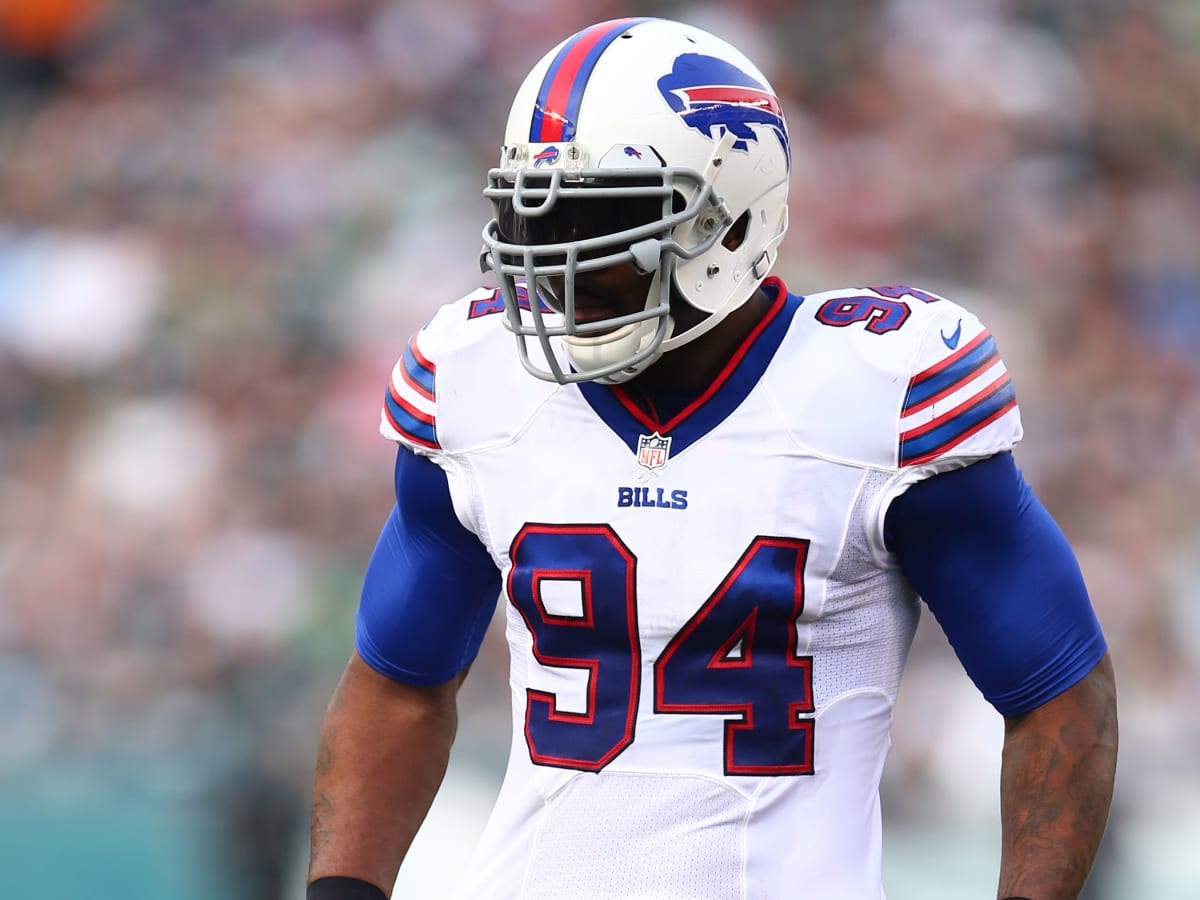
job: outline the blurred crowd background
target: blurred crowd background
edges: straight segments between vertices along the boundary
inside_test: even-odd
[[[1193,0],[742,0],[738,3],[493,0],[0,0],[0,858],[6,897],[273,900],[303,895],[309,790],[319,719],[351,647],[359,578],[391,502],[391,448],[375,431],[386,378],[408,335],[442,305],[477,285],[485,169],[496,160],[511,94],[531,64],[556,42],[591,21],[637,13],[682,18],[724,35],[758,62],[784,99],[795,158],[791,228],[778,271],[797,294],[850,285],[909,283],[955,298],[991,325],[1017,385],[1027,431],[1017,461],[1074,543],[1113,651],[1120,687],[1123,746],[1111,827],[1087,894],[1088,900],[1200,899],[1200,59],[1200,5]],[[887,887],[892,900],[994,896],[1001,722],[965,679],[926,615],[900,701],[885,792]],[[504,648],[494,632],[468,682],[450,781],[400,882],[410,896],[440,896],[494,792],[509,740]]]

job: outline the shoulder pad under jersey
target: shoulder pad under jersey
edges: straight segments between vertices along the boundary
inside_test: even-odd
[[[800,393],[805,420],[793,423],[799,440],[818,452],[856,464],[892,470],[920,467],[938,471],[1013,448],[1022,433],[1014,386],[991,334],[975,315],[948,299],[906,285],[833,290],[807,296],[797,318],[797,341],[789,356],[789,393]]]
[[[466,452],[510,440],[558,386],[541,381],[525,372],[519,362],[513,336],[504,326],[503,302],[495,288],[481,288],[455,302],[442,307],[410,340],[393,368],[380,415],[380,434],[426,456]]]

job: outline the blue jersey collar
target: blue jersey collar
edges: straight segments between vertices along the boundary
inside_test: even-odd
[[[671,452],[674,456],[711,431],[737,409],[757,384],[779,347],[803,298],[789,293],[781,278],[771,277],[764,281],[762,288],[769,296],[774,295],[774,303],[762,321],[750,332],[723,369],[709,386],[676,411],[654,401],[654,393],[649,394],[649,409],[638,404],[624,386],[584,382],[577,385],[584,398],[598,416],[634,453],[638,452],[639,437],[654,433],[671,438]]]

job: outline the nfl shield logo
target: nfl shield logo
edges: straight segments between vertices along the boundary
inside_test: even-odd
[[[640,435],[638,440],[637,457],[638,464],[648,470],[652,470],[663,467],[668,460],[672,437],[664,437],[656,432],[651,435]]]

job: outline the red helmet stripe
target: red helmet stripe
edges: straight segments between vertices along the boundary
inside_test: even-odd
[[[574,138],[576,122],[584,88],[604,50],[618,37],[637,24],[648,19],[641,17],[630,17],[596,24],[577,33],[564,44],[547,71],[538,94],[531,123],[530,141],[536,143],[567,142]]]

